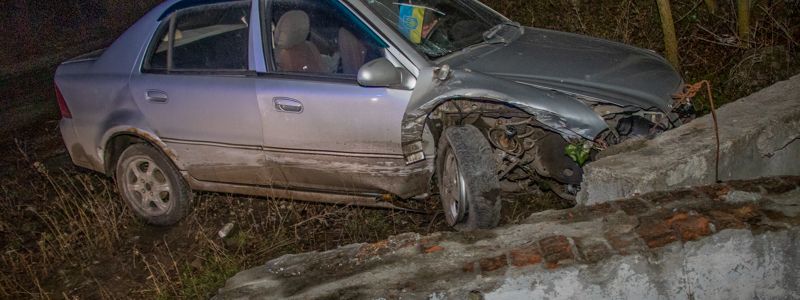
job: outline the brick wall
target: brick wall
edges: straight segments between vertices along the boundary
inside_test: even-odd
[[[320,297],[425,297],[463,299],[475,293],[483,295],[518,295],[518,291],[541,292],[555,298],[586,297],[637,297],[637,289],[644,289],[653,297],[681,297],[675,292],[693,288],[698,293],[730,293],[774,293],[778,296],[800,295],[797,285],[781,284],[788,275],[800,270],[800,254],[795,249],[785,253],[786,243],[800,243],[796,236],[800,235],[800,177],[784,177],[747,181],[737,181],[711,186],[657,193],[586,207],[535,214],[522,224],[482,232],[464,233],[441,233],[423,237],[415,234],[406,234],[373,244],[351,245],[333,251],[284,256],[257,268],[245,271],[231,279],[217,298],[224,299],[245,295],[273,295],[277,297],[315,298]],[[720,276],[747,281],[765,274],[774,277],[777,283],[766,282],[740,286],[741,290],[727,288],[728,282],[714,279]],[[615,284],[625,272],[647,279],[638,285]],[[755,246],[731,244],[730,240],[747,241]],[[575,290],[561,281],[566,278],[582,290]],[[692,259],[701,261],[690,266],[684,265]],[[707,256],[716,261],[705,263]],[[674,278],[685,278],[684,284]],[[715,251],[728,251],[718,256]],[[739,267],[750,270],[741,273]]]

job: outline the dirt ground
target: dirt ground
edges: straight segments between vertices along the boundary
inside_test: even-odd
[[[427,234],[448,229],[437,211],[435,199],[419,204],[430,209],[429,214],[335,206],[198,192],[194,212],[177,227],[161,228],[144,225],[134,217],[117,196],[113,182],[99,174],[73,167],[60,138],[52,77],[55,65],[51,62],[0,79],[0,165],[0,250],[0,298],[209,298],[232,274],[284,254],[329,249],[356,242],[373,242],[404,232]],[[800,18],[784,1],[757,1],[752,43],[744,46],[735,43],[735,19],[728,4],[723,2],[717,15],[705,13],[700,1],[676,1],[675,10],[683,59],[682,70],[688,81],[711,79],[715,86],[714,93],[719,102],[731,101],[800,71],[797,54]],[[524,24],[597,36],[662,51],[658,18],[653,4],[630,1],[550,1],[530,3],[526,0],[493,1],[486,1],[499,11]],[[508,195],[504,211],[504,223],[517,223],[535,211],[569,207],[566,203],[547,193],[535,193],[528,195]],[[226,239],[219,238],[216,233],[229,222],[236,226]],[[18,66],[22,56],[16,55],[12,61]],[[78,46],[68,52],[89,51]],[[708,111],[701,101],[700,112]]]

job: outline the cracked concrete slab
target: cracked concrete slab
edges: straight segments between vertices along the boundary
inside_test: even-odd
[[[712,117],[708,115],[649,141],[635,141],[633,145],[624,144],[610,150],[614,155],[604,157],[586,166],[582,190],[578,197],[578,204],[590,205],[614,200],[654,191],[662,191],[693,186],[707,185],[715,182],[715,138]],[[774,176],[800,175],[800,99],[800,76],[796,76],[718,109],[721,144],[720,180],[740,180]]]

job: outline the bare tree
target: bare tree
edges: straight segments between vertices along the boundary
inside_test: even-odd
[[[738,30],[739,38],[740,42],[743,47],[748,47],[750,39],[750,29],[751,7],[751,0],[737,0],[737,8]]]
[[[670,0],[657,0],[663,30],[666,56],[669,61],[676,69],[680,69],[680,61],[678,51],[678,45],[675,30],[674,22],[669,1]]]
[[[716,0],[705,0],[705,3],[710,13],[715,14],[717,14],[716,13],[718,9],[718,5]]]

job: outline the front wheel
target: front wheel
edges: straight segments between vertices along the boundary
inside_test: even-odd
[[[189,213],[193,196],[192,192],[178,171],[163,154],[151,146],[144,144],[135,144],[126,149],[121,155],[117,163],[115,174],[117,185],[122,197],[135,213],[149,224],[162,226],[173,225],[177,223]]]
[[[449,225],[460,231],[470,231],[480,229],[488,229],[496,227],[500,220],[501,203],[499,199],[500,187],[496,164],[492,156],[492,149],[490,144],[479,130],[475,126],[467,125],[447,128],[440,139],[438,147],[437,160],[437,174],[440,196],[442,203],[445,217]]]

